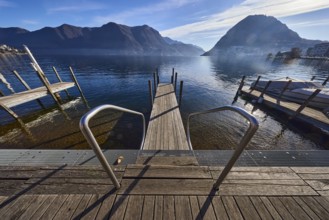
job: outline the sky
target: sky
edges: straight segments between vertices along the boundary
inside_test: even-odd
[[[0,27],[20,27],[32,31],[42,28],[46,26],[53,27],[57,27],[64,23],[84,27],[99,27],[109,22],[114,22],[131,26],[135,26],[147,24],[160,32],[162,36],[167,36],[173,39],[188,43],[194,44],[201,47],[206,51],[212,48],[221,37],[233,26],[248,15],[263,14],[276,17],[290,28],[298,33],[301,37],[309,39],[329,40],[329,0],[229,0],[225,1],[213,0],[102,0],[0,0]]]

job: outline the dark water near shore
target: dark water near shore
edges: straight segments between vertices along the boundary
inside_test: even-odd
[[[112,104],[142,112],[149,118],[151,107],[149,101],[147,81],[153,79],[153,71],[158,66],[161,82],[169,82],[173,66],[178,73],[178,80],[184,80],[184,90],[181,111],[185,125],[188,113],[231,104],[240,80],[243,75],[247,75],[247,83],[251,82],[260,74],[266,79],[272,79],[289,76],[304,79],[309,79],[316,74],[319,81],[324,80],[328,73],[304,66],[297,63],[288,65],[273,65],[265,62],[263,58],[231,61],[212,59],[208,57],[127,57],[105,56],[57,56],[36,55],[37,59],[52,83],[57,81],[50,67],[55,66],[65,82],[70,80],[68,66],[72,66],[90,106],[94,107],[103,104]],[[68,99],[63,91],[61,95],[65,102],[64,106],[65,114],[59,111],[49,97],[40,99],[49,109],[43,111],[36,101],[13,108],[18,115],[23,116],[24,126],[13,121],[4,111],[0,110],[0,148],[16,149],[21,148],[44,149],[84,149],[88,147],[81,134],[78,126],[81,116],[88,111],[81,99],[72,98]],[[233,113],[225,112],[196,118],[191,121],[191,130],[192,142],[194,149],[231,149],[235,147],[246,128],[243,120]],[[312,141],[307,137],[317,135],[308,133],[300,134],[295,131],[301,128],[297,125],[285,126],[262,110],[257,109],[253,113],[260,122],[260,128],[247,149],[272,150],[287,150],[324,149]],[[106,112],[96,117],[91,124],[94,133],[104,148],[128,149],[135,149],[139,147],[141,132],[141,122],[138,117],[112,112]],[[24,56],[16,57],[0,57],[0,71],[17,93],[24,90],[9,70],[16,69],[32,88],[39,87],[41,83]],[[234,105],[244,108],[249,112],[253,109],[252,105],[240,99]],[[68,91],[72,97],[79,97],[78,89],[74,88]],[[11,93],[7,87],[1,83],[0,90],[7,94]]]

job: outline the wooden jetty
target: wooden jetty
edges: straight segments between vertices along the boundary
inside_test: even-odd
[[[145,139],[143,150],[189,150],[188,144],[177,101],[174,89],[173,84],[169,83],[160,83],[157,87],[156,94],[154,100],[148,128]]]
[[[21,123],[23,125],[24,123],[20,120],[18,115],[12,110],[10,108],[29,102],[35,100],[39,103],[42,108],[45,106],[41,103],[40,98],[50,95],[62,111],[61,100],[59,93],[64,90],[68,96],[69,94],[66,89],[76,86],[80,93],[82,98],[88,107],[89,107],[80,87],[80,86],[71,67],[69,67],[71,75],[73,82],[63,82],[55,67],[53,67],[54,72],[59,82],[51,84],[41,68],[28,48],[24,46],[25,51],[30,58],[32,62],[32,66],[35,70],[39,78],[44,86],[32,89],[26,82],[19,74],[16,70],[12,71],[15,76],[26,89],[26,91],[11,94],[6,96],[0,91],[0,107]]]
[[[219,165],[200,165],[197,157],[189,147],[179,111],[173,84],[158,84],[144,146],[141,150],[124,151],[127,162],[119,151],[115,154],[119,160],[108,159],[113,151],[100,153],[93,148],[97,156],[93,152],[32,150],[0,152],[0,219],[178,219],[329,219],[329,166],[320,167],[268,166],[235,166],[221,184],[218,191],[213,188],[219,177],[227,169]],[[118,188],[109,173],[104,167],[104,163],[98,155],[116,165],[109,166],[119,184]],[[93,109],[89,115],[96,115]],[[169,156],[164,152],[173,152]],[[304,161],[310,161],[305,157]]]

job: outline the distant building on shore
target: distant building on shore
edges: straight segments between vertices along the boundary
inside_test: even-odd
[[[307,51],[307,56],[314,57],[329,57],[329,41],[328,43],[324,43],[316,44],[313,48],[309,48]]]

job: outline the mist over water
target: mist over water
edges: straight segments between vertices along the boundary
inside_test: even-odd
[[[262,75],[263,79],[274,79],[288,76],[303,79],[310,79],[313,75],[317,75],[316,79],[321,81],[327,76],[327,72],[295,63],[287,65],[273,65],[269,62],[265,62],[265,57],[243,58],[237,60],[230,58],[215,59],[210,57],[141,57],[57,55],[36,55],[37,60],[52,84],[58,80],[50,67],[55,66],[64,81],[71,81],[68,66],[72,66],[77,78],[90,106],[95,107],[102,104],[112,104],[138,111],[143,112],[148,120],[151,109],[148,90],[148,80],[153,80],[153,71],[158,67],[161,82],[170,82],[173,66],[178,74],[178,80],[184,80],[183,98],[181,110],[184,126],[189,113],[231,104],[242,76],[246,75],[247,85],[256,79],[258,75]],[[17,123],[4,111],[0,111],[1,124],[0,139],[0,147],[10,149],[21,148],[44,149],[89,149],[79,130],[79,120],[88,110],[81,99],[72,98],[68,100],[66,94],[62,92],[61,97],[68,102],[64,106],[66,115],[60,112],[50,97],[40,99],[49,108],[43,111],[36,101],[12,108],[18,115],[23,116],[24,126]],[[191,138],[194,149],[233,149],[239,141],[247,127],[244,120],[234,113],[225,112],[197,117],[191,120]],[[253,115],[257,118],[260,123],[259,129],[247,149],[272,150],[300,150],[323,149],[323,147],[316,144],[307,138],[307,134],[300,134],[295,131],[298,125],[286,126],[261,109],[254,109]],[[91,124],[92,130],[103,148],[120,149],[138,149],[141,141],[141,130],[142,126],[140,118],[124,114],[112,112],[103,112]],[[17,92],[25,90],[10,71],[15,68],[33,89],[42,85],[34,71],[30,68],[29,63],[25,56],[8,60],[1,56],[0,72]],[[249,112],[253,111],[253,106],[240,98],[234,105],[244,108]],[[70,97],[79,97],[78,89],[74,88],[69,90]],[[11,93],[4,83],[0,83],[0,89],[7,95]]]

